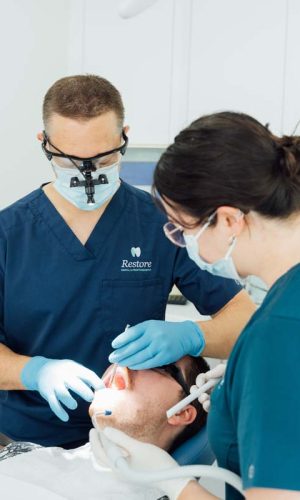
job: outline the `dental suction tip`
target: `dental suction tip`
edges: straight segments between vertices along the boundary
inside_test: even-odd
[[[112,411],[110,410],[106,410],[108,409],[101,411],[100,412],[96,412],[95,417],[97,417],[99,415],[109,416],[112,415]]]

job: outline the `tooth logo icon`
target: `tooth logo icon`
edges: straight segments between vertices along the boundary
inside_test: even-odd
[[[138,257],[138,259],[141,255],[141,251],[140,247],[132,247],[131,249],[131,253],[132,257]]]

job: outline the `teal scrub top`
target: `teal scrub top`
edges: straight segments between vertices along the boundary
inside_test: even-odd
[[[300,303],[300,264],[291,269],[274,283],[260,308],[254,315],[239,338],[229,359],[225,376],[212,393],[208,425],[209,439],[219,465],[236,473],[242,477],[243,489],[258,488],[268,488],[292,490],[300,490]],[[235,500],[243,497],[230,487],[226,488],[226,499]]]

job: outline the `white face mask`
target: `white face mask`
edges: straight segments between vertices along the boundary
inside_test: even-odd
[[[70,187],[71,179],[74,177],[84,177],[74,168],[64,168],[59,166],[52,161],[52,166],[57,178],[53,184],[56,190],[66,199],[81,210],[90,211],[94,210],[100,207],[116,193],[120,185],[119,171],[120,161],[107,167],[103,167],[91,173],[92,178],[96,180],[100,174],[105,174],[109,183],[107,184],[94,185],[95,192],[94,197],[96,202],[92,204],[87,204],[87,196],[85,192],[85,188],[82,186],[74,187]]]
[[[198,239],[203,233],[210,224],[212,219],[215,215],[215,213],[210,216],[208,220],[196,235],[183,235],[186,243],[186,249],[189,256],[202,270],[207,271],[216,276],[226,278],[233,279],[242,283],[243,279],[239,275],[234,264],[233,260],[231,255],[234,248],[237,240],[234,235],[225,256],[225,257],[216,261],[212,263],[209,263],[202,259],[199,254],[198,243]],[[245,215],[241,213],[242,216]]]

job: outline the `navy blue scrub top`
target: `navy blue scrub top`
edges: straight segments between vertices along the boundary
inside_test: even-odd
[[[214,314],[241,290],[235,281],[217,278],[198,269],[188,257],[185,249],[181,249],[170,243],[163,233],[164,215],[157,210],[149,194],[123,183],[94,228],[86,244],[82,245],[41,189],[37,190],[0,212],[0,341],[17,353],[30,356],[43,356],[56,359],[72,359],[93,370],[100,376],[108,365],[108,355],[112,351],[111,342],[127,326],[151,319],[164,320],[168,295],[173,285],[177,285],[187,299],[191,300],[202,314]],[[78,410],[68,411],[70,418],[69,423],[63,423],[53,414],[45,400],[35,391],[0,391],[0,431],[14,440],[32,441],[47,446],[66,443],[88,438],[88,432],[91,426],[88,414],[88,404],[78,397]]]
[[[219,465],[236,473],[242,477],[243,489],[258,488],[269,488],[300,491],[300,366],[299,362],[300,346],[300,265],[296,265],[272,286],[260,308],[254,315],[240,336],[230,356],[224,379],[214,390],[211,397],[211,407],[208,419],[208,436]],[[226,487],[226,500],[239,500],[244,497],[231,487]]]

